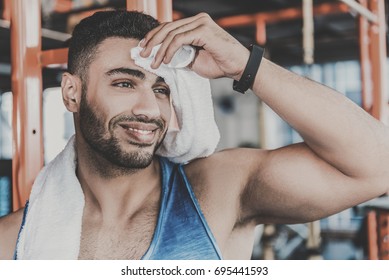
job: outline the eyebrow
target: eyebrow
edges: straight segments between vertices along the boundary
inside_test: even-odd
[[[160,76],[158,76],[155,83],[166,83],[164,78]]]
[[[112,69],[110,70],[105,73],[107,76],[111,76],[117,74],[125,74],[133,76],[143,80],[145,79],[145,75],[142,71],[134,69],[121,67],[122,68],[118,68]],[[166,83],[163,77],[159,76],[158,75],[155,83]]]
[[[141,71],[129,68],[116,68],[111,70],[110,70],[105,73],[107,76],[111,76],[117,74],[125,74],[133,76],[142,80],[145,79],[145,74]]]

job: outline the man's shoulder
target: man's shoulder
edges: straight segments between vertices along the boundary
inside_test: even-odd
[[[201,158],[196,159],[192,161],[185,165],[185,170],[196,173],[212,174],[215,172],[226,171],[230,169],[238,169],[239,172],[244,173],[245,168],[260,162],[263,157],[264,159],[266,151],[261,149],[245,148],[233,148],[219,151],[207,157]]]
[[[24,208],[22,208],[6,216],[0,218],[0,259],[12,259],[15,248],[19,230],[22,222],[23,216],[23,212]]]
[[[206,158],[200,158],[193,161],[184,166],[184,169],[187,177],[195,189],[197,185],[206,186],[208,190],[215,189],[220,192],[222,188],[228,188],[228,186],[235,188],[239,185],[240,187],[244,187],[252,173],[258,170],[258,166],[264,157],[266,151],[258,149],[246,148],[234,148],[217,152]]]

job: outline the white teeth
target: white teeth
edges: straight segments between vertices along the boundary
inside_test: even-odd
[[[134,131],[141,134],[149,134],[153,132],[149,130],[143,130],[132,128],[128,128],[128,130]]]

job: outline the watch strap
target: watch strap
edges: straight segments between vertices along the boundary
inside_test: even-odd
[[[250,49],[250,55],[248,61],[241,77],[239,81],[234,80],[233,85],[233,90],[237,91],[243,94],[253,85],[257,72],[261,63],[264,52],[264,49],[256,45],[251,45],[249,49]]]

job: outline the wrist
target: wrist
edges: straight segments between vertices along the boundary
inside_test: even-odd
[[[245,69],[250,56],[250,50],[247,48],[242,46],[242,51],[240,51],[241,54],[239,55],[240,59],[235,65],[236,67],[237,65],[237,71],[231,75],[229,77],[234,80],[239,81],[241,78]]]
[[[241,70],[239,74],[235,76],[233,84],[233,88],[234,90],[244,94],[247,90],[253,86],[254,81],[262,60],[264,53],[264,49],[256,45],[251,45],[249,49],[250,50],[250,54],[246,64],[243,70]]]

